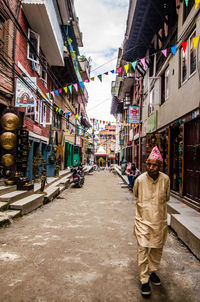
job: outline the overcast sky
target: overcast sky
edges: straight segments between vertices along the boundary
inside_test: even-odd
[[[85,55],[87,58],[91,56],[92,71],[90,77],[96,76],[111,70],[116,69],[116,58],[118,53],[118,49],[122,44],[126,27],[126,23],[128,11],[129,0],[74,0],[76,13],[79,19],[79,23],[80,29],[83,34],[83,41],[84,47],[80,48],[80,53]],[[89,100],[87,108],[88,117],[108,121],[115,121],[114,117],[110,115],[111,99],[112,101],[111,90],[111,81],[115,79],[115,75],[112,75],[109,71],[109,75],[103,75],[102,84],[97,77],[94,82],[88,83],[86,87],[89,94]]]

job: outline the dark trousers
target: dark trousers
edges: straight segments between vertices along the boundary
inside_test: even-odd
[[[133,188],[134,184],[135,178],[134,176],[128,175],[129,187],[132,188]]]

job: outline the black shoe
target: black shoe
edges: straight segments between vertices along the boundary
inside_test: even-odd
[[[160,278],[156,275],[157,274],[153,272],[153,274],[152,272],[150,276],[150,280],[154,286],[155,284],[156,286],[161,285],[161,283]]]
[[[142,284],[141,289],[141,294],[144,296],[149,296],[151,293],[151,289],[149,285],[149,282],[146,282],[148,283]]]

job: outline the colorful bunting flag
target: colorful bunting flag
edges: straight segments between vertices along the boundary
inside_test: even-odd
[[[55,90],[56,95],[59,96],[59,91],[57,90]]]
[[[76,91],[78,91],[78,87],[77,83],[73,84],[74,88],[75,86]]]
[[[82,89],[84,89],[84,85],[83,82],[79,82],[79,86],[80,85]]]
[[[141,61],[143,65],[144,69],[146,64],[145,62],[145,58],[142,58]]]
[[[58,89],[59,93],[60,95],[62,92],[62,88]]]
[[[196,10],[199,4],[200,4],[200,0],[195,0],[195,8]]]
[[[47,93],[46,94],[48,98],[49,99],[50,99],[50,95],[51,94]]]
[[[67,87],[62,88],[64,89],[64,90],[66,94],[68,90]]]
[[[166,57],[167,57],[167,49],[163,49],[165,50],[162,50],[163,55]]]
[[[71,95],[72,93],[72,85],[69,85],[68,87],[70,91]]]
[[[187,46],[187,41],[185,41],[181,43],[183,48],[184,54]]]
[[[120,68],[117,68],[117,70],[119,74],[120,75],[121,75],[122,69],[122,67],[118,67]]]
[[[45,100],[45,95],[43,94],[42,95],[42,96]]]
[[[133,69],[135,70],[137,62],[138,61],[133,61],[135,62],[132,62]]]
[[[127,73],[129,69],[129,64],[125,64],[127,65],[124,65],[125,72]]]
[[[171,48],[173,55],[175,55],[177,50],[177,45],[172,46]]]
[[[53,97],[54,99],[55,97],[54,91],[51,91],[51,93]]]
[[[94,81],[96,79],[93,77],[89,79],[92,81]]]
[[[109,71],[114,74],[115,71],[113,70]]]
[[[108,75],[108,72],[103,73],[106,75]]]
[[[98,75],[97,77],[98,77],[101,82],[102,82],[102,75]]]
[[[199,38],[199,36],[195,37],[194,36],[193,41],[194,49],[196,49],[198,44]],[[199,1],[200,1],[200,0],[199,0]]]
[[[189,0],[185,0],[186,7],[187,5],[188,7],[188,4]]]

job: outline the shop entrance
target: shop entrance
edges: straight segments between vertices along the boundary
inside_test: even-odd
[[[200,180],[200,118],[193,120],[185,124],[184,135],[185,133],[184,150],[184,165],[185,167],[184,172],[184,195],[190,199],[196,202],[199,208],[200,208],[200,186],[199,188]]]

